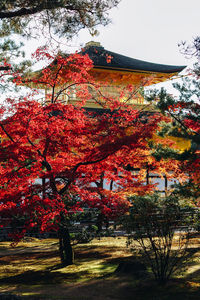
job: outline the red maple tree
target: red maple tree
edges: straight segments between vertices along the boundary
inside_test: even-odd
[[[14,237],[16,241],[21,239],[28,230],[35,226],[39,227],[41,231],[57,230],[59,238],[61,259],[63,264],[68,265],[73,262],[72,248],[70,240],[69,223],[71,218],[88,207],[97,209],[100,215],[109,218],[115,218],[128,211],[129,204],[126,195],[135,194],[143,194],[152,189],[152,185],[144,185],[144,177],[142,173],[133,175],[126,167],[130,166],[142,170],[148,166],[156,172],[163,172],[165,166],[160,160],[159,164],[150,154],[148,143],[159,124],[161,118],[160,114],[155,113],[147,117],[141,117],[141,113],[115,99],[101,98],[102,106],[108,108],[98,113],[85,110],[84,104],[89,98],[93,97],[88,89],[88,82],[98,89],[88,72],[92,66],[92,62],[87,55],[76,54],[65,57],[61,56],[54,57],[44,50],[39,49],[36,53],[36,57],[45,57],[50,61],[49,66],[40,73],[30,79],[25,79],[18,74],[14,80],[17,84],[32,82],[35,87],[43,85],[51,89],[49,100],[45,105],[31,98],[24,98],[19,101],[8,99],[9,107],[9,116],[6,112],[7,107],[5,103],[1,108],[0,134],[1,138],[0,153],[1,188],[0,193],[0,209],[3,225],[7,225],[6,221],[13,224],[15,220],[23,220],[21,227],[14,231]],[[78,96],[81,101],[76,105],[64,103],[61,97],[62,93],[69,93],[72,85],[78,85]],[[105,180],[111,187],[105,188]]]

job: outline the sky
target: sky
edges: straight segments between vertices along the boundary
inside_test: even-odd
[[[92,37],[87,30],[81,30],[80,34],[68,43],[64,42],[63,50],[67,52],[73,52],[80,49],[88,42],[92,40],[99,42],[105,49],[134,58],[156,63],[176,65],[191,65],[191,61],[181,54],[178,45],[182,41],[191,42],[193,38],[200,34],[200,0],[169,0],[165,1],[159,0],[121,0],[120,4],[115,8],[110,11],[110,16],[111,22],[107,27],[99,26],[98,29],[100,33],[98,37]],[[25,43],[25,51],[29,54],[35,50],[39,44],[43,43],[43,40],[38,42],[34,40]],[[169,86],[171,92],[171,83],[166,83],[164,87]],[[36,69],[42,67],[36,65]]]
[[[181,41],[191,42],[193,38],[200,34],[200,0],[169,0],[165,1],[159,0],[122,0],[117,8],[113,8],[110,12],[111,23],[105,27],[101,26],[97,27],[100,33],[98,37],[92,37],[89,33],[87,29],[81,31],[72,41],[67,43],[63,38],[64,44],[61,49],[67,52],[73,52],[80,49],[88,42],[92,40],[99,42],[105,49],[134,58],[156,63],[176,65],[191,65],[190,60],[180,53],[178,45]],[[26,44],[26,51],[30,53],[38,43],[34,40]]]
[[[117,8],[113,8],[110,12],[111,23],[107,27],[99,26],[98,29],[100,34],[93,38],[86,29],[81,31],[72,41],[66,43],[66,40],[63,39],[62,51],[72,53],[82,48],[86,43],[92,40],[100,43],[105,49],[134,58],[156,63],[172,65],[177,65],[192,66],[193,62],[180,53],[178,45],[181,41],[185,41],[189,43],[198,35],[200,35],[200,0],[169,0],[165,1],[159,0],[122,0]],[[26,51],[30,53],[34,51],[39,44],[34,40],[26,44]],[[171,82],[167,82],[162,84],[171,90]],[[36,69],[41,68],[41,66],[36,65]]]
[[[122,0],[117,8],[112,9],[110,16],[112,23],[105,27],[99,27],[100,35],[97,37],[92,37],[86,30],[82,30],[77,38],[75,38],[71,44],[70,50],[84,46],[86,42],[92,40],[100,42],[105,49],[135,58],[157,63],[177,65],[188,65],[190,61],[183,56],[180,52],[178,45],[181,41],[186,41],[190,42],[196,36],[200,33],[200,0],[169,0],[165,1],[159,0]]]

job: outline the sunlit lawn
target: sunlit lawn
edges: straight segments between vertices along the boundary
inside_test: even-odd
[[[125,275],[113,273],[119,263],[132,255],[126,246],[126,238],[103,238],[100,240],[96,239],[88,244],[82,244],[75,247],[75,264],[64,268],[59,267],[58,244],[57,240],[49,239],[40,240],[36,239],[28,240],[20,243],[14,248],[11,247],[9,242],[0,242],[0,293],[11,293],[23,296],[23,299],[51,299],[88,300],[93,299],[98,300],[121,299],[145,299],[159,300],[166,299],[185,299],[200,299],[200,269],[199,258],[200,250],[195,254],[194,261],[190,265],[188,271],[180,277],[172,280],[164,287],[157,286],[153,280],[151,274],[143,279],[139,279],[130,274]],[[192,246],[197,247],[199,246],[200,239],[195,239]]]

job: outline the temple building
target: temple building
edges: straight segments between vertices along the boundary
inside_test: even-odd
[[[128,104],[133,105],[136,109],[140,109],[142,105],[144,110],[153,110],[152,106],[148,105],[141,94],[141,90],[145,87],[168,80],[172,78],[176,78],[178,75],[186,66],[179,66],[159,64],[140,60],[128,57],[105,49],[100,43],[91,41],[87,43],[80,53],[84,55],[87,54],[93,62],[93,67],[90,72],[94,81],[100,84],[100,89],[103,95],[110,97],[115,97]],[[70,87],[68,93],[60,94],[59,99],[65,103],[76,104],[79,100],[76,93],[79,87],[77,86]],[[103,108],[93,99],[98,96],[96,95],[86,102],[85,107],[90,110]],[[184,150],[190,147],[190,142],[180,138],[175,138],[181,150]],[[44,87],[45,91],[45,99],[46,103],[51,97],[52,90]],[[131,94],[125,89],[129,85],[133,85],[133,91]],[[123,97],[120,95],[123,89]],[[92,93],[92,85],[90,88]]]
[[[92,73],[94,77],[97,81],[103,81],[112,83],[116,85],[123,85],[127,84],[140,85],[143,81],[147,85],[153,84],[167,80],[176,75],[183,70],[186,66],[178,66],[158,64],[140,60],[132,58],[116,53],[110,51],[103,48],[100,43],[94,42],[87,42],[82,52],[84,54],[88,54],[93,62],[94,66]]]
[[[145,101],[140,92],[142,88],[158,83],[163,82],[172,78],[176,78],[178,75],[186,66],[180,66],[159,64],[140,60],[125,56],[105,49],[100,43],[94,42],[88,42],[80,53],[83,54],[87,54],[93,62],[93,67],[90,72],[94,81],[99,84],[100,82],[100,87],[102,94],[107,95],[110,97],[121,97],[120,101],[129,101],[127,103],[134,106],[139,109],[147,107]],[[166,191],[175,181],[175,179],[170,181],[164,175],[161,180],[161,177],[148,171],[147,172],[146,179],[147,183],[157,183],[159,191]],[[64,93],[58,97],[64,103],[75,104],[80,100],[77,96],[77,92],[78,86],[73,86],[69,88],[68,93]],[[191,147],[191,142],[181,138],[175,138],[171,137],[176,143],[179,150],[182,151]],[[91,97],[85,104],[86,109],[98,111],[102,108],[94,98],[96,97]],[[45,101],[48,102],[51,97],[51,90],[43,86],[42,88],[45,89]],[[126,88],[128,85],[132,85],[134,89],[132,94],[126,93]],[[123,98],[120,93],[124,88]],[[149,104],[147,110],[153,109]],[[92,85],[88,87],[92,89]]]
[[[107,50],[97,42],[88,42],[80,53],[87,54],[93,62],[94,66],[90,72],[94,81],[101,84],[102,93],[106,93],[110,96],[119,97],[121,90],[130,84],[135,88],[130,99],[128,99],[128,103],[140,106],[141,105],[145,105],[145,101],[139,92],[141,88],[147,86],[168,80],[175,76],[185,68],[185,66],[178,66],[158,64],[140,60],[132,58]],[[68,95],[61,95],[63,102],[74,103],[78,100],[76,96],[76,88],[72,87]],[[86,107],[97,108],[98,104],[94,101],[91,100],[86,102]],[[51,92],[51,90],[45,89],[46,100]],[[122,101],[126,101],[129,96],[126,92]]]

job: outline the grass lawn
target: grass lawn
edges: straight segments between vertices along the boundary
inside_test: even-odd
[[[124,275],[113,273],[120,262],[126,259],[132,255],[126,247],[126,239],[122,237],[120,238],[103,238],[100,240],[96,239],[87,244],[82,244],[75,247],[75,265],[63,268],[59,267],[58,244],[57,240],[51,239],[40,240],[36,239],[27,240],[20,243],[14,248],[11,247],[9,242],[0,242],[0,293],[11,293],[22,296],[23,299],[45,299],[90,300],[108,300],[112,299],[121,300],[163,300],[167,299],[174,300],[200,299],[200,265],[199,261],[200,247],[196,253],[194,259],[186,273],[172,280],[164,287],[158,286],[150,275],[142,279],[136,278],[131,275]],[[199,247],[200,243],[200,239],[195,238],[190,247]]]

